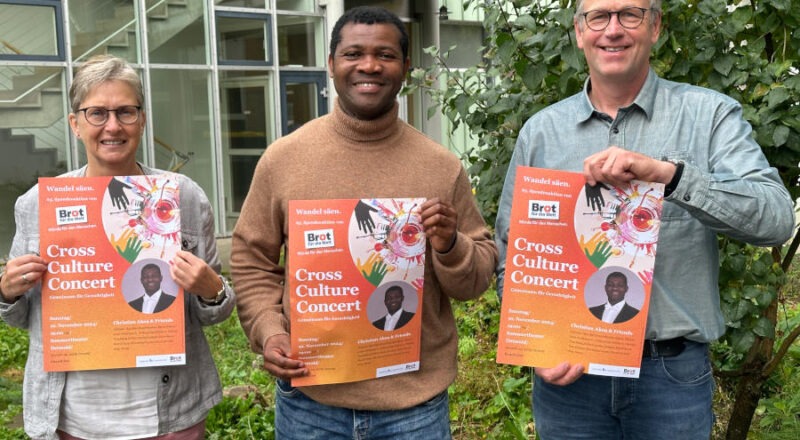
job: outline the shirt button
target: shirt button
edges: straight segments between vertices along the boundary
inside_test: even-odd
[[[619,133],[619,129],[616,127],[612,129],[612,131],[614,134],[618,134]]]
[[[683,200],[687,202],[691,200],[691,196],[689,194],[685,194],[687,195],[684,195]]]
[[[167,383],[168,383],[170,379],[169,375],[164,375],[162,378],[162,382],[166,384]]]

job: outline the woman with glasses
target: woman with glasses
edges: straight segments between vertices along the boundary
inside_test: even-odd
[[[52,440],[97,439],[140,439],[179,440],[204,438],[205,420],[209,410],[222,399],[220,381],[201,327],[221,322],[229,316],[235,304],[234,292],[218,274],[221,268],[215,243],[213,213],[203,190],[188,177],[175,175],[179,181],[182,249],[170,263],[170,276],[184,289],[186,365],[69,372],[44,372],[43,365],[41,306],[41,282],[48,262],[39,255],[38,185],[18,199],[15,208],[16,231],[7,265],[0,279],[0,316],[7,324],[29,330],[29,352],[25,370],[23,402],[25,431],[31,438]],[[68,116],[71,129],[85,146],[88,165],[62,176],[79,177],[148,175],[166,173],[137,163],[136,154],[145,125],[142,84],[135,70],[123,60],[109,56],[98,56],[87,61],[76,73],[70,92],[72,112]]]

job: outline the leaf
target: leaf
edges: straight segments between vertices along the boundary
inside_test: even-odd
[[[733,322],[741,320],[743,317],[747,316],[750,311],[752,307],[749,302],[745,301],[737,301],[736,303],[729,305],[725,305],[722,307],[724,316],[725,316],[727,322]]]
[[[727,77],[730,73],[735,61],[734,56],[726,55],[721,57],[717,57],[713,62],[714,69],[721,74]]]
[[[562,48],[561,55],[562,60],[570,67],[576,70],[581,70],[582,66],[582,53],[576,46],[570,45]]]
[[[535,91],[539,89],[547,73],[547,67],[543,64],[534,64],[526,63],[522,73],[522,82],[528,90]]]
[[[780,146],[786,144],[792,131],[787,127],[782,125],[778,125],[775,129],[772,137],[774,146]]]
[[[514,24],[517,26],[525,28],[535,28],[537,24],[534,18],[530,15],[521,15],[515,19]]]
[[[757,320],[756,324],[753,328],[753,332],[757,335],[761,337],[769,338],[771,339],[775,337],[775,326],[768,318],[762,317]]]
[[[789,100],[790,96],[786,88],[781,86],[773,89],[768,93],[767,98],[768,109],[773,109],[777,106]]]
[[[736,336],[732,341],[733,345],[732,347],[735,352],[741,353],[745,353],[749,351],[750,347],[754,344],[755,340],[755,336],[751,333],[747,332]]]

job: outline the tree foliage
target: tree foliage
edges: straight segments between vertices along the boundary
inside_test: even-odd
[[[546,106],[579,91],[586,77],[586,69],[571,32],[572,12],[566,8],[568,1],[561,0],[559,4],[546,5],[523,1],[483,3],[479,1],[468,1],[464,4],[481,4],[485,15],[483,25],[488,36],[485,42],[484,62],[477,66],[461,70],[449,69],[446,62],[447,52],[434,47],[425,50],[435,61],[429,69],[417,69],[411,72],[412,89],[423,86],[441,107],[441,111],[452,121],[454,130],[464,123],[480,145],[466,157],[470,174],[478,183],[475,196],[488,223],[494,223],[500,193],[518,132],[529,117]],[[438,88],[439,75],[444,75],[446,87]],[[439,110],[433,106],[428,113]]]
[[[483,25],[487,33],[482,63],[467,69],[449,69],[447,63],[448,49],[432,47],[425,50],[434,60],[430,68],[412,70],[410,90],[424,88],[438,105],[429,109],[429,115],[439,110],[458,128],[462,123],[468,127],[478,146],[465,157],[472,177],[478,182],[476,196],[486,220],[493,225],[504,177],[518,132],[527,119],[542,108],[580,91],[587,76],[587,70],[572,27],[573,0],[551,2],[466,0],[465,4],[480,8],[484,14]],[[755,137],[772,165],[778,168],[793,197],[800,197],[800,189],[797,185],[800,147],[800,77],[797,73],[800,56],[800,8],[793,7],[790,0],[754,2],[750,4],[720,0],[665,2],[661,36],[655,47],[651,64],[658,74],[670,80],[695,84],[717,90],[738,100],[743,105],[745,118],[753,125]],[[440,78],[447,84],[439,88]]]
[[[452,123],[453,130],[464,124],[478,144],[464,156],[475,184],[477,201],[488,223],[494,224],[502,185],[519,130],[528,118],[543,108],[580,91],[588,74],[573,31],[574,0],[561,0],[550,2],[465,0],[464,5],[481,9],[486,36],[482,63],[467,69],[452,69],[447,66],[448,48],[426,48],[433,61],[430,68],[412,70],[410,90],[424,88],[438,106],[429,110],[429,114],[440,110]],[[717,90],[741,102],[754,136],[771,164],[776,167],[794,199],[800,196],[798,184],[800,152],[800,9],[790,0],[693,0],[663,2],[662,30],[650,63],[661,77]],[[714,349],[718,374],[737,378],[736,400],[728,429],[728,438],[744,438],[767,379],[800,332],[797,327],[782,333],[775,351],[777,308],[786,279],[784,272],[794,257],[797,241],[786,249],[764,250],[721,238],[720,297],[728,331]]]

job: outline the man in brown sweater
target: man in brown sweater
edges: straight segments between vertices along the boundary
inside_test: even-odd
[[[467,175],[457,157],[398,118],[397,96],[409,68],[408,39],[404,25],[396,16],[380,8],[362,7],[349,10],[337,23],[332,32],[328,65],[338,96],[333,112],[314,120],[270,145],[260,160],[233,235],[231,266],[237,293],[238,314],[253,350],[264,355],[264,368],[277,378],[275,431],[280,439],[337,438],[450,439],[447,389],[457,374],[457,332],[449,300],[470,300],[479,296],[489,287],[497,258],[497,250],[475,203]],[[288,200],[319,199],[359,199],[377,197],[423,197],[428,200],[421,207],[422,222],[428,240],[421,310],[422,323],[419,371],[357,382],[293,388],[289,380],[309,374],[307,368],[296,357],[290,345],[289,327],[290,299],[280,255],[288,240]]]

